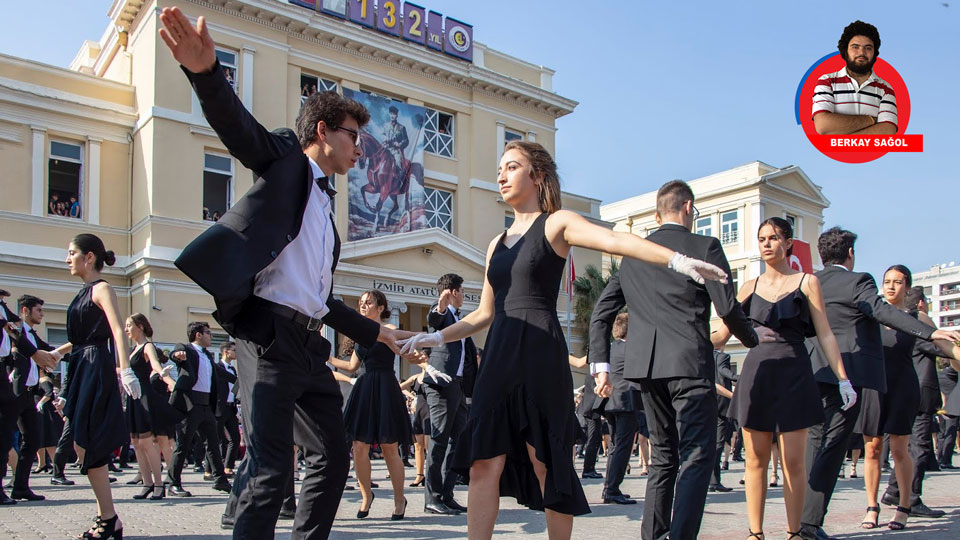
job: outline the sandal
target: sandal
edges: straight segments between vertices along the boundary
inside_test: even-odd
[[[755,538],[758,540],[765,540],[765,536],[763,532],[764,531],[754,532],[752,530],[748,529],[749,535],[749,537]]]
[[[872,522],[865,520],[860,523],[860,528],[865,529],[873,529],[879,527],[878,519],[879,520],[880,507],[878,506],[869,506],[866,508],[866,512],[877,512],[875,518]]]
[[[897,531],[906,529],[906,519],[904,522],[900,522],[892,520],[887,525],[888,529]],[[911,514],[911,509],[908,507],[899,506],[899,504],[896,509],[897,513],[902,513],[908,516]]]
[[[802,538],[799,531],[795,532],[787,531],[788,536],[786,540],[791,540],[794,538]]]
[[[105,520],[99,517],[95,520],[95,525],[83,534],[80,538],[85,539],[104,539],[111,538],[117,540],[122,540],[123,536],[123,530],[122,525],[118,530],[116,527],[118,521],[118,517],[116,514],[113,518]]]

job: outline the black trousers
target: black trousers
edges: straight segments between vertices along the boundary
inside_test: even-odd
[[[940,428],[938,435],[937,451],[938,455],[938,461],[941,466],[946,465],[952,465],[952,458],[956,445],[958,426],[960,426],[960,416],[941,415],[939,418]]]
[[[842,400],[836,384],[818,383],[825,416],[825,423],[809,427],[806,454],[806,468],[808,472],[808,480],[801,523],[821,527],[841,470],[852,432],[860,410],[860,400],[846,412],[842,410]],[[855,388],[859,398],[861,388]]]
[[[182,486],[182,472],[188,453],[192,451],[194,437],[199,436],[206,448],[206,455],[213,466],[212,472],[217,481],[225,478],[219,451],[219,440],[216,429],[216,419],[210,405],[194,404],[193,408],[177,427],[177,440],[168,472],[168,478],[171,485]]]
[[[604,481],[604,494],[608,496],[621,495],[620,486],[623,480],[632,452],[633,444],[638,428],[638,419],[635,411],[611,413],[606,415],[607,420],[614,437],[614,446],[607,463],[607,469]]]
[[[17,428],[17,418],[18,407],[15,401],[0,402],[0,479],[6,475],[10,449],[13,448],[14,432]],[[0,376],[4,375],[5,371],[0,370]],[[0,491],[2,491],[2,486],[0,486]]]
[[[714,382],[704,378],[641,379],[642,399],[649,427],[652,449],[641,530],[643,540],[691,540],[696,538],[700,528],[715,456],[716,423],[718,408]]]
[[[431,428],[427,451],[425,469],[425,503],[440,502],[452,499],[457,477],[452,471],[452,463],[459,434],[464,428],[466,416],[464,396],[459,379],[455,379],[444,387],[428,383],[423,386],[430,417]]]
[[[734,427],[734,431],[738,434],[737,439],[733,446],[732,451],[732,458],[735,460],[742,460],[743,442],[742,431],[739,426],[735,420],[733,420]]]
[[[715,464],[713,470],[713,474],[711,478],[711,485],[717,485],[721,484],[721,462],[725,445],[732,438],[734,423],[730,418],[723,416],[718,416],[716,436],[716,453]]]
[[[74,438],[72,430],[72,426],[69,418],[64,418],[64,427],[57,445],[53,461],[54,477],[63,478],[65,475],[65,469],[67,462],[76,459],[76,455],[74,445]]]
[[[909,501],[911,507],[921,502],[922,486],[928,461],[933,454],[932,436],[933,430],[933,413],[920,412],[916,417],[909,440],[909,451],[913,464],[913,472],[912,489]],[[890,474],[886,492],[895,498],[899,498],[900,492],[895,474]]]
[[[602,424],[600,414],[584,415],[585,425],[586,441],[584,447],[583,473],[595,472],[595,468],[599,451],[601,447],[602,439]]]
[[[303,449],[307,468],[302,485],[291,539],[328,538],[341,499],[349,469],[349,458],[342,413],[343,398],[338,385],[326,363],[331,345],[317,332],[311,332],[293,322],[264,313],[260,326],[273,329],[272,343],[266,348],[244,339],[237,339],[239,398],[244,405],[243,424],[247,455],[237,471],[231,497],[236,497],[236,518],[233,535],[237,539],[272,539],[283,500],[290,491],[293,469],[292,451],[295,437],[299,447]]]
[[[37,451],[40,447],[42,435],[40,416],[35,407],[35,403],[32,397],[32,391],[28,390],[26,394],[17,398],[15,409],[17,424],[21,434],[21,441],[18,461],[15,472],[12,488],[14,492],[21,492],[29,489],[29,479]]]
[[[223,458],[224,466],[229,469],[235,469],[236,458],[240,444],[240,437],[239,424],[236,404],[228,404],[226,414],[218,418],[218,432],[221,436],[221,454]]]

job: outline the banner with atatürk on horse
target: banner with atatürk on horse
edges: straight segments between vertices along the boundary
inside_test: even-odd
[[[348,239],[352,241],[428,228],[425,212],[424,172],[423,163],[425,136],[423,129],[426,117],[426,108],[396,101],[362,92],[344,88],[344,96],[362,104],[370,111],[371,121],[361,130],[360,143],[363,153],[357,165],[348,172],[349,226]]]

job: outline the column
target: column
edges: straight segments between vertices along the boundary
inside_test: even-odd
[[[388,301],[390,312],[389,323],[398,328],[400,327],[399,314],[407,312],[407,305],[403,302],[398,302]],[[402,381],[403,379],[401,368],[401,359],[399,355],[395,355],[394,366],[395,376]]]
[[[532,142],[536,142],[536,132],[534,131],[528,131],[526,135],[526,137],[527,141]]]
[[[45,215],[45,210],[44,166],[46,151],[46,128],[31,125],[32,137],[31,180],[31,214],[36,215]]]
[[[85,216],[88,223],[96,225],[100,225],[100,196],[101,174],[101,147],[102,139],[92,137],[88,137],[88,153],[87,166],[88,194],[82,216]]]
[[[505,138],[505,123],[497,121],[496,126],[496,156],[497,162],[494,167],[499,166],[499,161],[502,156],[504,146],[506,145]]]
[[[254,55],[256,51],[251,47],[244,45],[241,50],[242,59],[241,70],[242,68],[240,93],[242,102],[248,111],[253,112],[253,96],[254,92],[253,88],[254,76]]]

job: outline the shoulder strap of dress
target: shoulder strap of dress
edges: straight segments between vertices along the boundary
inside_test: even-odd
[[[802,286],[803,281],[805,278],[807,274],[805,273],[803,273],[800,281],[798,285],[798,290],[800,290]]]
[[[753,292],[754,293],[756,292],[759,280],[759,275],[755,280],[755,284]]]

